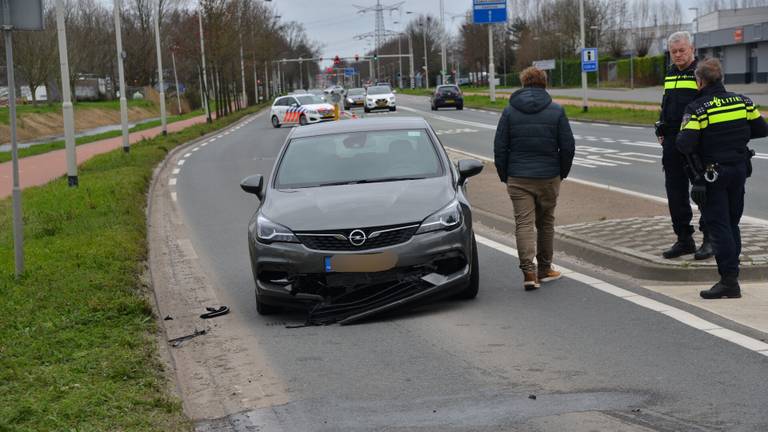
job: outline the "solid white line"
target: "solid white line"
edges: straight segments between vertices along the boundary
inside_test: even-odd
[[[589,126],[604,127],[610,127],[609,125],[598,123],[593,123]]]
[[[621,128],[628,129],[642,130],[643,129],[642,127],[634,126],[621,126]]]
[[[172,170],[172,174],[175,175],[179,174],[180,173],[180,169],[178,168],[176,168]]]
[[[184,165],[185,161],[185,159],[182,159],[178,161],[177,165],[181,166]]]
[[[173,177],[169,179],[169,186],[173,186],[177,184],[177,179],[174,177]]]
[[[768,343],[764,342],[731,330],[723,328],[683,310],[615,286],[598,279],[558,266],[564,277],[581,282],[603,292],[633,303],[644,308],[661,313],[679,322],[695,329],[700,330],[757,353],[768,356]],[[518,257],[518,251],[511,247],[482,236],[476,236],[477,242],[498,251],[514,257]]]

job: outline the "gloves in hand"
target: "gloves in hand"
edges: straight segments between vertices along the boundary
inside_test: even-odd
[[[692,186],[690,195],[692,200],[700,207],[705,205],[706,201],[706,185],[697,183]]]

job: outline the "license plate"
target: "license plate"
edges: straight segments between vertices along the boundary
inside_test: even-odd
[[[445,99],[445,102],[448,103],[453,103],[454,101],[454,99]]]
[[[333,272],[356,273],[360,273],[379,272],[389,270],[396,266],[398,259],[397,255],[392,252],[383,252],[381,253],[340,255],[328,256],[324,257],[324,271],[327,273]]]

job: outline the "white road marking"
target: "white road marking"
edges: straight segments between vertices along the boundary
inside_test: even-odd
[[[169,186],[173,186],[177,184],[177,179],[174,177],[173,177],[169,179]]]
[[[583,125],[584,123],[576,121],[569,121],[570,124],[577,125]]]
[[[610,126],[606,124],[597,123],[593,123],[589,126],[602,127],[610,127]]]
[[[621,128],[628,129],[640,130],[644,129],[642,127],[634,126],[621,126]]]
[[[205,142],[200,145],[203,147],[204,147],[208,145],[208,142]]]
[[[184,156],[184,158],[187,158],[191,156],[191,153],[186,153]]]
[[[180,172],[180,168],[175,168],[172,170],[172,174],[175,175],[179,174]]]
[[[662,302],[643,296],[605,282],[599,279],[558,266],[564,277],[581,282],[595,289],[633,303],[644,308],[660,313],[688,326],[725,340],[757,353],[768,356],[768,343],[763,342],[732,330],[721,327],[686,311],[666,304]],[[477,242],[495,250],[514,257],[518,257],[518,251],[511,247],[482,236],[476,236]]]
[[[656,163],[656,161],[654,160],[643,159],[624,155],[625,154],[613,154],[610,156],[617,158],[634,161],[648,163]]]
[[[172,201],[177,202],[177,193],[175,192],[171,192],[171,197]]]
[[[181,166],[184,165],[185,161],[185,159],[182,159],[178,161],[177,165]]]
[[[198,151],[200,147],[199,146],[194,148],[193,147],[192,152],[194,152]]]
[[[217,138],[218,137],[214,137],[212,138],[208,141],[209,143],[214,142]]]

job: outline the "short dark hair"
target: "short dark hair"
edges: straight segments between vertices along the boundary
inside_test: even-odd
[[[521,83],[523,87],[535,87],[546,88],[547,82],[547,76],[546,72],[537,68],[533,66],[530,66],[522,71],[519,76]]]
[[[711,84],[719,82],[722,80],[722,65],[718,58],[706,58],[698,63],[694,73],[697,78],[704,84]]]

